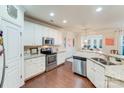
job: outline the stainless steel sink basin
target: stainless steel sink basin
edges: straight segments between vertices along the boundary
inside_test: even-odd
[[[106,61],[105,59],[99,58],[90,58],[101,63],[105,65],[117,65],[111,62]]]

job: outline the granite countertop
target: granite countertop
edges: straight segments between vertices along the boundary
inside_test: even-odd
[[[57,53],[62,53],[67,51],[63,50],[61,51],[57,51]]]
[[[101,51],[93,50],[80,50],[80,52],[85,52],[94,53],[101,54],[107,56],[118,58],[122,59],[123,60],[124,60],[124,56],[122,55],[112,54],[108,54]]]
[[[24,55],[24,60],[30,59],[38,57],[42,57],[46,55],[44,54],[36,54],[32,55]],[[63,53],[67,51],[64,50],[60,50],[62,51],[57,51],[57,53]]]
[[[26,55],[24,56],[24,60],[26,60],[39,57],[45,57],[45,54],[36,54],[32,55]]]
[[[105,68],[105,76],[110,77],[117,80],[124,81],[124,64],[118,65],[119,64],[115,65],[105,65],[101,63],[91,59],[90,57],[86,56],[88,59],[96,63]],[[84,51],[91,53],[89,52],[96,53],[100,53],[96,51],[85,50],[82,50],[78,52],[86,52]],[[74,55],[83,56],[85,56],[80,54],[80,53],[78,53]],[[120,57],[120,55],[110,55],[112,56],[116,56]],[[122,56],[122,58],[123,58],[123,57]]]
[[[124,81],[124,65],[116,65],[114,66],[106,67],[105,76],[113,78],[119,80]]]

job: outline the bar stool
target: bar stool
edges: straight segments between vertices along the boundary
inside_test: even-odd
[[[110,53],[113,54],[118,54],[118,50],[110,50]]]

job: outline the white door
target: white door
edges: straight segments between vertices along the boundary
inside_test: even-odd
[[[9,23],[5,21],[2,21],[3,30],[4,34],[4,39],[5,49],[6,61],[6,65],[5,76],[4,87],[19,87],[21,80],[21,57],[20,55],[22,51],[21,50],[21,40],[20,27],[17,26],[13,24]]]

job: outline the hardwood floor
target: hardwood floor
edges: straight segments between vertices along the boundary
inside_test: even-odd
[[[42,74],[27,81],[26,80],[26,84],[22,87],[25,88],[94,88],[94,86],[88,79],[81,76],[79,76],[73,73],[72,70],[72,63],[70,62],[66,62],[65,64],[58,67],[57,68],[50,71]]]

